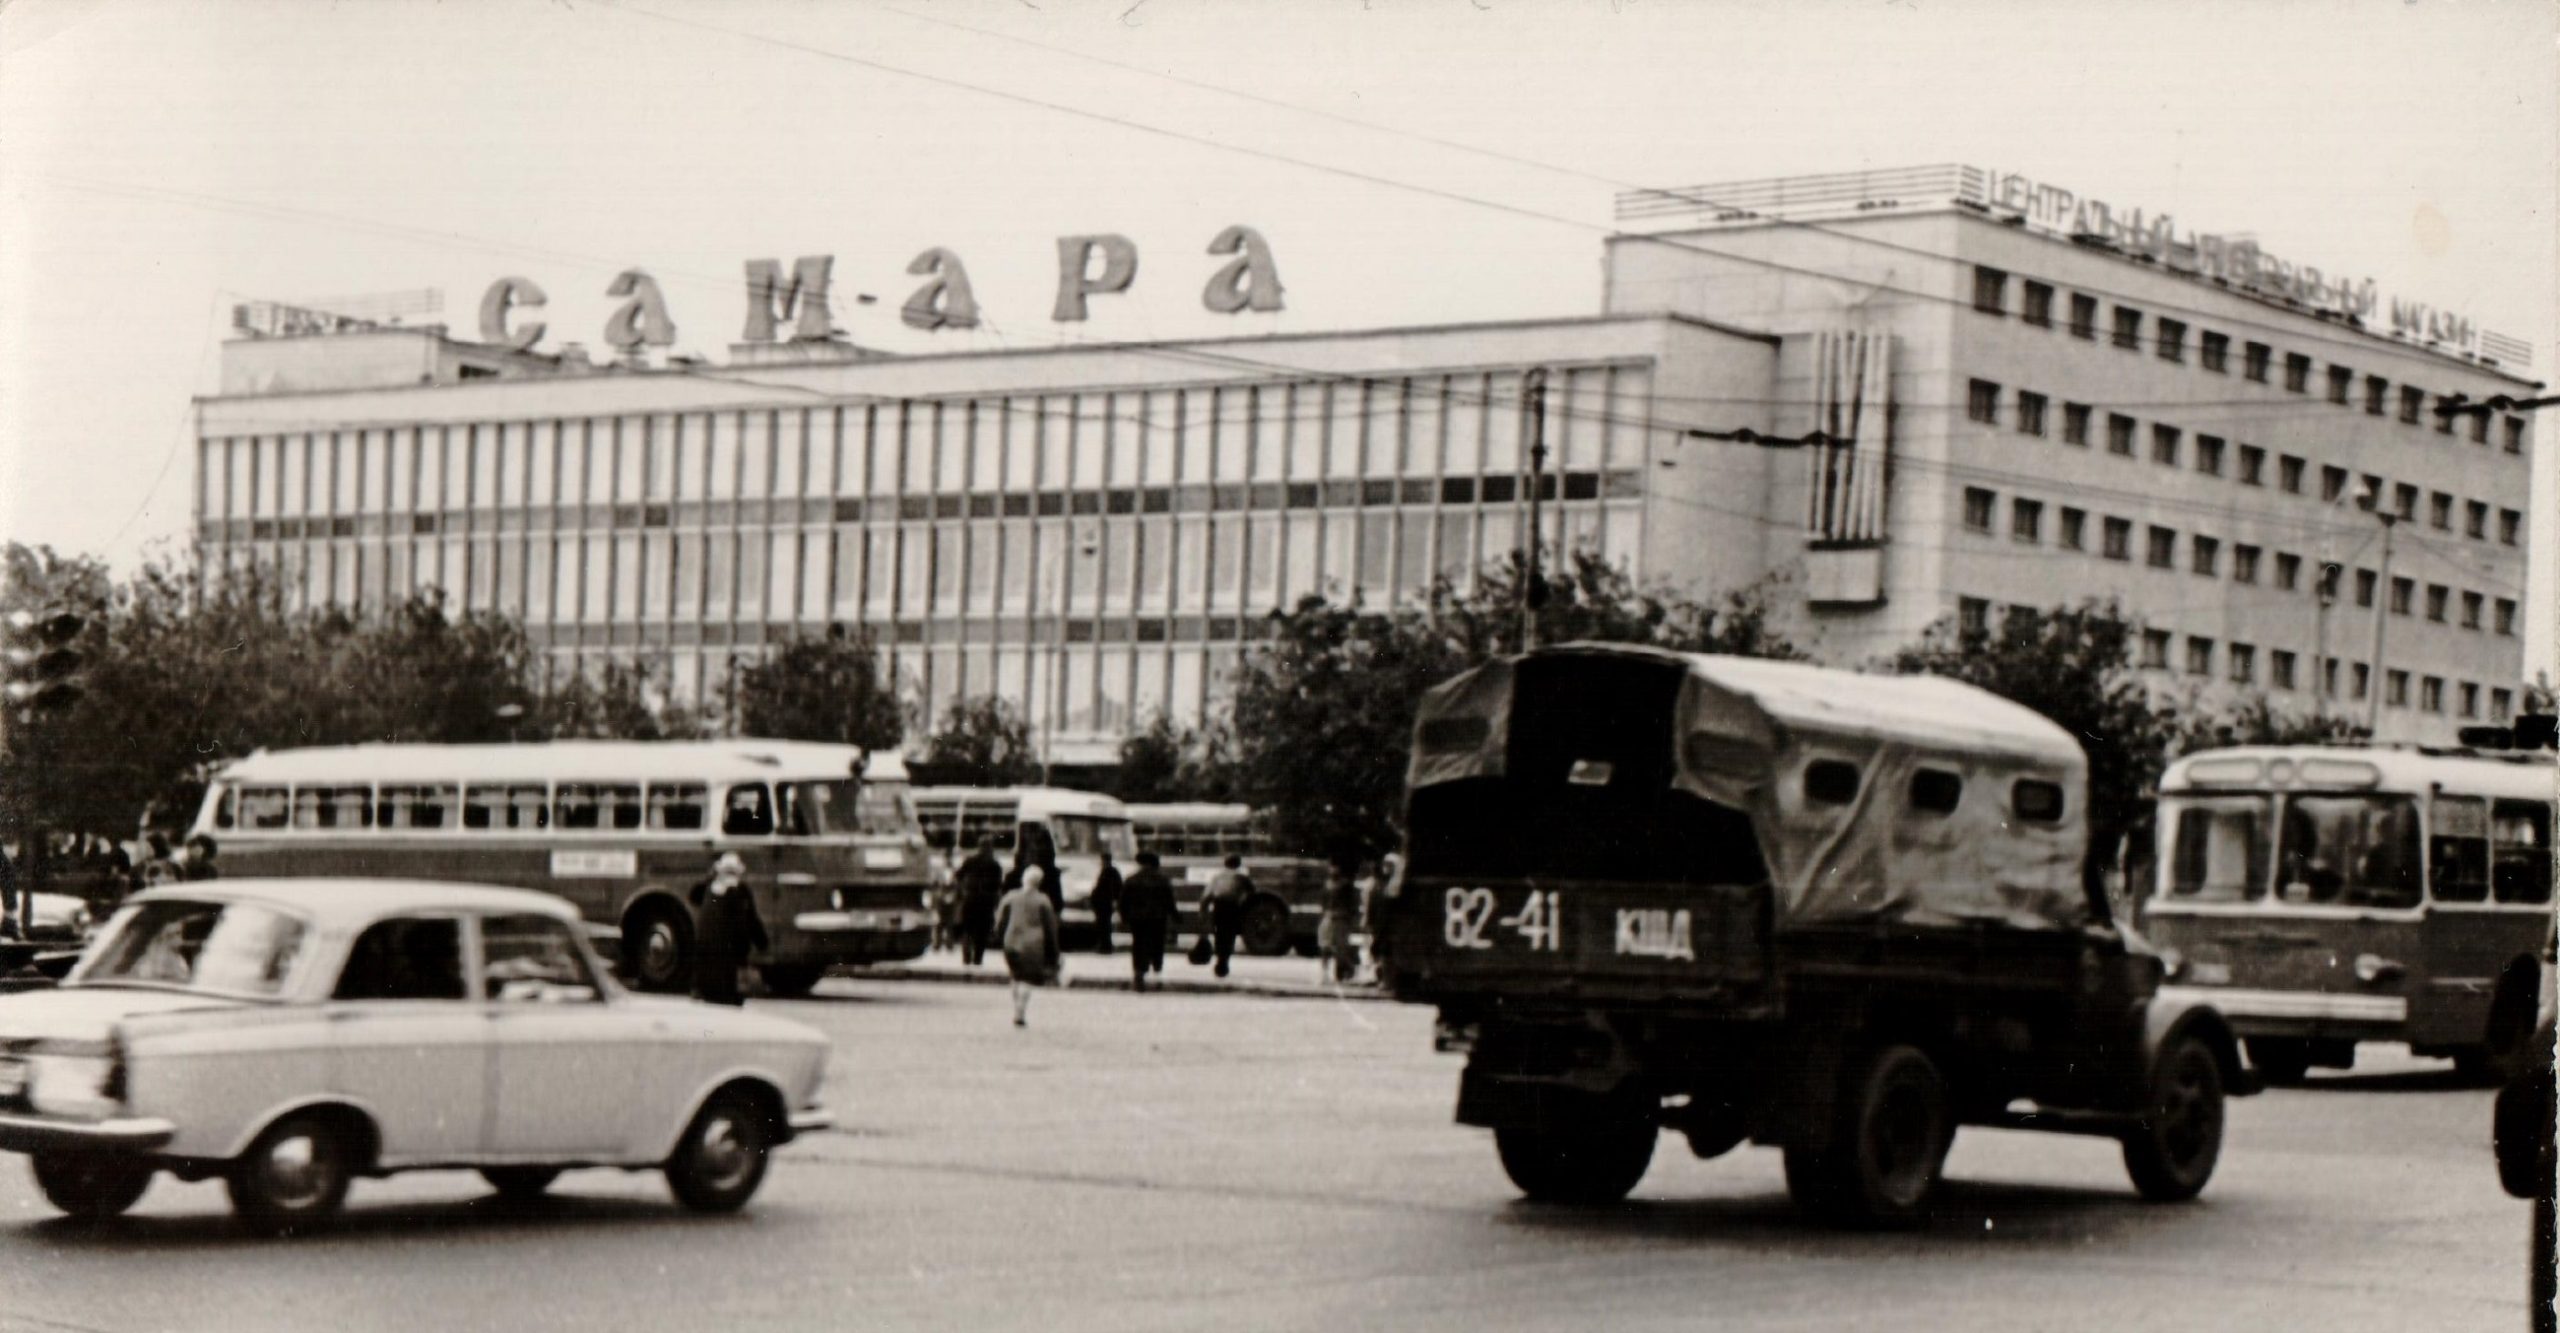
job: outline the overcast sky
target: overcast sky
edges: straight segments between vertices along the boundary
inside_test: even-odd
[[[2534,377],[2553,380],[2560,59],[2550,2],[2036,4],[2028,0],[1719,3],[1342,0],[904,0],[873,6],[723,0],[447,0],[435,4],[148,0],[8,0],[0,12],[0,531],[125,563],[183,539],[193,490],[188,400],[212,389],[230,304],[440,288],[446,321],[470,337],[482,289],[514,273],[547,289],[550,340],[600,344],[612,275],[637,265],[663,284],[683,350],[721,357],[742,328],[744,260],[834,254],[841,323],[857,341],[902,351],[1591,313],[1616,189],[1941,162],[1996,166],[2215,232],[2252,232],[2275,255],[2357,275],[2536,344]],[[1136,287],[1075,327],[1049,321],[1058,235],[1126,233],[1141,251]],[[1288,295],[1284,313],[1235,319],[1200,310],[1209,239],[1239,221],[1269,237]],[[989,321],[978,333],[918,335],[897,323],[911,257],[938,244],[964,258]],[[2533,663],[2551,662],[2554,409],[2540,422]]]

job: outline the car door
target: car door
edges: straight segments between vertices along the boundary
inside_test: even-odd
[[[352,947],[325,1010],[333,1088],[359,1101],[375,1118],[382,1134],[381,1154],[386,1164],[475,1160],[483,1148],[488,1090],[487,1020],[470,998],[466,982],[464,922],[454,914],[389,917],[364,929]]]
[[[483,1011],[488,1017],[493,1049],[491,1155],[502,1160],[627,1160],[646,1137],[642,1126],[657,1050],[670,1040],[669,1020],[649,1007],[618,999],[601,985],[567,922],[545,914],[488,915],[481,920]]]

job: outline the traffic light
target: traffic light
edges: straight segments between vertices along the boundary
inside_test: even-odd
[[[74,646],[88,624],[82,616],[68,611],[33,612],[19,609],[6,617],[6,644],[0,655],[5,657],[7,672],[5,696],[14,720],[23,726],[37,714],[63,710],[79,700],[84,688],[80,672],[85,658]]]

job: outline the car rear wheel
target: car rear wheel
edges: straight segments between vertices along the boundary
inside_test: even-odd
[[[71,1151],[38,1153],[30,1161],[37,1184],[49,1202],[72,1218],[95,1222],[122,1215],[138,1202],[157,1173],[157,1167],[142,1159],[122,1154]]]
[[[2160,1052],[2153,1073],[2151,1103],[2142,1115],[2140,1126],[2123,1139],[2123,1157],[2129,1175],[2143,1199],[2155,1202],[2182,1202],[2197,1197],[2210,1179],[2218,1160],[2225,1119],[2225,1094],[2221,1065],[2211,1048],[2200,1038],[2188,1034],[2174,1039]]]
[[[520,1166],[483,1168],[480,1173],[502,1201],[519,1204],[531,1202],[544,1196],[562,1172],[557,1168]]]
[[[348,1194],[359,1153],[345,1122],[334,1117],[306,1112],[285,1117],[263,1133],[232,1166],[227,1180],[229,1196],[240,1222],[257,1235],[281,1235],[313,1227],[336,1213]]]
[[[686,1207],[705,1212],[735,1211],[753,1196],[766,1173],[773,1136],[765,1109],[745,1093],[732,1090],[715,1095],[688,1127],[676,1151],[664,1169],[673,1195]]]
[[[1277,957],[1287,954],[1291,946],[1290,914],[1284,903],[1268,898],[1258,898],[1247,906],[1240,930],[1240,942],[1248,954],[1261,957]]]
[[[634,988],[653,992],[682,992],[688,988],[692,946],[691,923],[673,906],[660,902],[641,909],[626,921],[623,937],[623,972]]]
[[[1910,1227],[1921,1222],[1938,1183],[1954,1130],[1948,1087],[1932,1060],[1915,1046],[1897,1045],[1880,1048],[1858,1065],[1842,1087],[1831,1126],[1814,1141],[1789,1144],[1785,1151],[1785,1172],[1791,1197],[1809,1215],[1831,1224],[1872,1227]]]
[[[2303,1082],[2311,1065],[2311,1053],[2308,1041],[2284,1038],[2248,1038],[2243,1043],[2250,1065],[2271,1086],[2294,1086]]]
[[[770,964],[759,969],[766,991],[778,998],[802,998],[809,994],[827,970],[823,964]]]

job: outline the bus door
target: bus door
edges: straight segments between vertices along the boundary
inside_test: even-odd
[[[2432,801],[2428,845],[2431,912],[2426,942],[2424,990],[2411,1015],[2411,1042],[2428,1045],[2464,1045],[2482,1040],[2499,978],[2511,960],[2536,955],[2550,929],[2550,811],[2543,803],[2445,793]]]
[[[734,783],[725,790],[720,813],[719,849],[739,855],[745,864],[747,881],[756,892],[761,916],[770,924],[782,907],[783,875],[806,879],[807,869],[787,864],[782,848],[776,839],[777,821],[775,797],[770,784],[760,781]]]

